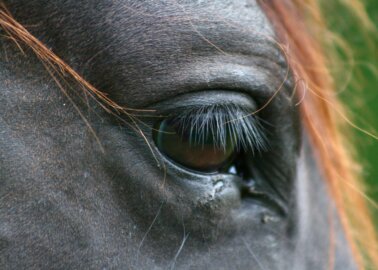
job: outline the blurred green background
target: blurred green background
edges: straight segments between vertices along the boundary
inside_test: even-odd
[[[344,74],[351,74],[350,81],[346,89],[340,93],[340,97],[348,106],[354,122],[360,127],[377,135],[378,133],[378,30],[378,0],[367,0],[363,1],[370,19],[374,23],[375,30],[365,31],[361,31],[361,25],[353,15],[351,11],[341,7],[340,2],[349,0],[345,0],[333,1],[324,1],[325,14],[330,29],[335,32],[345,40],[353,53],[354,65],[350,65],[347,60],[337,73]],[[363,166],[363,176],[367,183],[367,194],[378,203],[378,141],[356,130],[353,133],[359,160]],[[376,223],[378,229],[378,211],[374,210]]]

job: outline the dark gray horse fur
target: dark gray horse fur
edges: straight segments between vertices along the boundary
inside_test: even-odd
[[[327,269],[332,251],[330,231],[335,233],[335,269],[347,270],[356,268],[336,213],[315,160],[292,95],[294,87],[291,77],[285,78],[287,68],[284,56],[273,40],[274,32],[263,12],[254,0],[218,0],[214,1],[186,0],[143,1],[137,0],[10,0],[4,2],[14,17],[86,79],[119,104],[134,108],[153,108],[157,114],[168,108],[177,108],[188,100],[202,106],[209,98],[221,102],[238,102],[243,92],[259,106],[264,104],[286,78],[284,88],[258,116],[265,120],[270,149],[254,157],[251,163],[265,196],[241,197],[233,174],[204,174],[186,169],[168,160],[156,150],[149,127],[155,118],[141,118],[145,124],[140,125],[157,159],[141,135],[131,129],[129,119],[123,115],[120,119],[105,112],[92,100],[85,101],[74,83],[69,95],[89,122],[102,145],[103,150],[84,121],[33,53],[23,45],[26,55],[22,54],[13,41],[1,38],[0,54],[0,269],[254,269],[258,270],[287,269]]]

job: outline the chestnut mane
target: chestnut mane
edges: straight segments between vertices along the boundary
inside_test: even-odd
[[[378,270],[378,247],[376,234],[367,203],[369,200],[363,191],[363,186],[359,174],[359,166],[352,157],[351,146],[345,136],[345,131],[353,125],[348,119],[341,103],[335,93],[336,86],[329,69],[329,56],[325,57],[325,50],[318,38],[327,31],[317,0],[260,0],[260,4],[274,26],[280,42],[283,47],[295,79],[297,81],[296,92],[300,101],[300,111],[305,128],[309,134],[314,151],[328,187],[329,192],[337,207],[341,221],[354,255],[360,267],[368,266],[375,266]],[[32,50],[45,66],[52,76],[69,77],[88,95],[94,98],[106,111],[117,114],[123,113],[133,118],[131,110],[120,106],[92,85],[30,33],[10,15],[3,4],[0,8],[0,26],[10,39],[23,51],[22,47],[26,46]],[[370,23],[360,3],[356,0],[350,0],[345,3],[355,9],[357,16],[361,19],[362,25]],[[334,250],[334,234],[331,230],[329,268],[333,270]],[[55,80],[63,92],[65,87]],[[376,208],[375,202],[369,201]],[[374,134],[367,134],[372,136],[376,138]],[[330,223],[332,218],[330,214]]]
[[[375,228],[370,215],[367,200],[376,210],[377,204],[365,195],[363,184],[359,176],[360,170],[358,163],[353,159],[351,146],[346,136],[350,127],[356,128],[377,140],[376,135],[367,132],[354,125],[346,116],[344,108],[336,94],[336,84],[331,75],[329,68],[336,55],[325,55],[325,49],[319,41],[320,37],[333,38],[327,31],[325,21],[320,12],[318,0],[311,0],[305,1],[295,0],[293,1],[260,1],[262,6],[273,25],[281,43],[286,47],[287,59],[297,81],[302,82],[297,84],[297,93],[302,100],[300,107],[303,122],[310,136],[315,154],[325,177],[329,192],[336,204],[340,218],[355,257],[360,267],[374,266],[378,268],[378,248]],[[346,5],[353,9],[363,25],[370,26],[370,22],[361,3],[357,1],[345,1]],[[329,269],[333,269],[333,252],[331,249],[330,254]]]

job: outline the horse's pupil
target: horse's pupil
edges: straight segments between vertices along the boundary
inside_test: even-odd
[[[230,163],[235,155],[236,148],[229,135],[226,131],[225,136],[224,145],[219,145],[216,140],[217,131],[211,130],[207,130],[199,133],[197,128],[184,127],[171,119],[165,119],[156,125],[153,132],[154,141],[159,150],[173,161],[186,167],[194,170],[208,172],[215,172],[220,170]]]

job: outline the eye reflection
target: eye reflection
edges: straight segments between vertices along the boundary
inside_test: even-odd
[[[193,126],[189,127],[182,126],[179,121],[175,121],[175,119],[166,119],[156,124],[153,134],[154,140],[156,145],[161,152],[174,161],[188,168],[205,172],[217,172],[232,162],[237,152],[237,148],[233,140],[229,131],[224,132],[223,146],[217,142],[216,138],[218,130],[208,129],[198,134]]]

